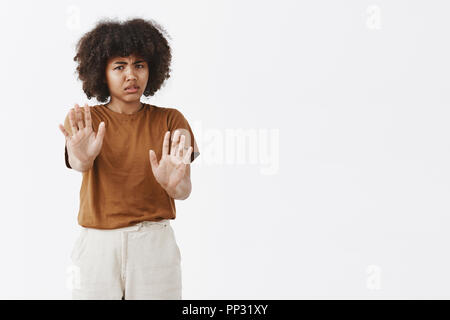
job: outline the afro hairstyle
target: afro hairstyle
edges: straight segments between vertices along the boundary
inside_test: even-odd
[[[110,94],[106,79],[106,67],[108,59],[116,57],[127,57],[133,54],[140,56],[147,62],[149,69],[149,78],[143,96],[152,96],[162,85],[164,81],[170,77],[171,49],[165,36],[170,39],[169,35],[159,24],[152,20],[146,20],[139,18],[134,18],[121,23],[110,19],[103,19],[96,23],[95,28],[83,35],[76,45],[76,54],[74,59],[78,64],[76,70],[78,74],[78,79],[82,81],[82,87],[89,100],[94,97],[101,102],[106,102]]]

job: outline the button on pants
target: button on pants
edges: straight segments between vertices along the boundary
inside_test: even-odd
[[[136,299],[144,300],[155,299],[177,300],[181,299],[181,256],[169,219],[158,221],[146,221],[127,227],[107,230],[82,227],[71,254],[73,271],[72,299],[123,299],[127,300]]]

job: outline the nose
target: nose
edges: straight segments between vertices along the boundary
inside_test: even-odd
[[[135,80],[137,79],[132,68],[128,68],[128,72],[126,74],[126,79],[129,80]]]

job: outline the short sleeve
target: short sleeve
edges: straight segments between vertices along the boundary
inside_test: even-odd
[[[71,135],[72,135],[72,132],[70,124],[69,115],[68,113],[67,115],[64,122],[64,127],[67,132]],[[67,146],[65,146],[65,161],[66,167],[72,169],[72,168],[69,163],[67,148]]]
[[[191,146],[193,147],[193,152],[192,150],[190,162],[192,163],[200,154],[193,132],[188,122],[184,116],[181,112],[174,108],[168,108],[167,125],[171,134],[171,140],[174,133],[176,129],[182,129],[181,134],[185,135],[185,147],[188,148]]]

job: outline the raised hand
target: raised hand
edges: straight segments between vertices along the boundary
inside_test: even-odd
[[[85,162],[93,161],[100,152],[105,134],[105,125],[103,121],[99,125],[97,135],[93,130],[90,109],[91,107],[85,104],[84,109],[84,122],[83,120],[82,111],[78,104],[75,104],[75,108],[70,109],[69,114],[69,119],[72,132],[72,136],[65,130],[64,126],[60,124],[59,127],[66,139],[66,143],[69,155],[74,156],[78,161]]]
[[[159,164],[154,150],[149,150],[151,168],[157,182],[165,189],[174,189],[181,181],[186,173],[187,167],[190,163],[190,159],[193,148],[191,146],[185,151],[185,137],[183,134],[180,140],[180,130],[176,130],[172,140],[172,146],[169,154],[170,135],[170,131],[167,131],[164,137],[161,161],[160,159]]]

